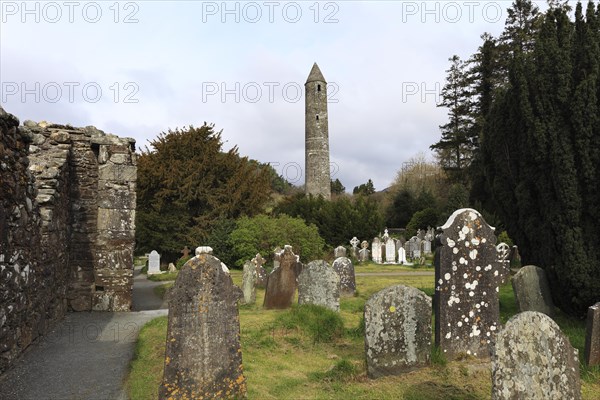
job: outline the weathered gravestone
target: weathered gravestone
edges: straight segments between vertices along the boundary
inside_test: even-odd
[[[404,248],[402,247],[401,246],[398,250],[398,263],[401,264],[405,265],[409,263],[408,262],[406,256],[406,252]]]
[[[242,290],[245,304],[254,304],[256,301],[256,284],[257,278],[256,267],[254,263],[248,260],[243,267]]]
[[[155,274],[159,274],[161,273],[160,266],[160,256],[156,250],[154,250],[149,254],[148,263],[148,270],[147,274],[150,275]]]
[[[350,241],[350,243],[352,247],[351,251],[352,257],[356,258],[354,259],[358,258],[358,246],[360,243],[360,241],[355,237],[353,237]]]
[[[255,257],[250,261],[255,265],[257,277],[256,283],[256,287],[262,288],[266,288],[267,278],[268,276],[266,270],[262,266],[266,260],[262,257],[260,253],[257,253]]]
[[[334,311],[339,311],[340,279],[339,275],[323,260],[317,260],[311,262],[304,267],[298,278],[298,304],[312,304],[322,306],[330,309]]]
[[[439,260],[436,255],[436,273],[435,328],[435,343],[441,348],[448,359],[453,359],[461,353],[486,358],[489,354],[489,347],[499,326],[499,305],[498,298],[500,265],[499,265],[495,245],[494,228],[490,227],[479,213],[472,209],[462,209],[454,212],[442,228]]]
[[[177,271],[176,267],[173,263],[169,263],[168,268],[168,272],[171,273],[175,273]]]
[[[541,313],[528,311],[516,315],[509,320],[504,327],[496,336],[496,341],[492,355],[492,399],[496,400],[549,399],[557,400],[570,399],[581,399],[581,394],[579,370],[578,351],[572,347],[567,337],[560,330],[557,324],[549,317]]]
[[[273,258],[273,269],[275,269],[279,268],[281,257],[283,251],[280,247],[276,247],[274,251]]]
[[[159,390],[159,399],[233,398],[246,396],[246,383],[243,373],[240,343],[240,329],[237,302],[241,294],[239,289],[233,284],[230,275],[223,270],[220,260],[211,255],[202,254],[189,260],[182,268],[170,293],[169,302],[169,311],[163,380]]]
[[[388,238],[385,244],[386,254],[385,253],[386,259],[386,263],[395,264],[396,260],[396,245],[395,241],[391,238]]]
[[[368,250],[368,246],[369,246],[367,241],[363,241],[361,244],[361,250],[359,250],[359,256],[358,258],[360,262],[368,262],[370,258],[369,255],[370,255],[370,251]]]
[[[297,286],[296,280],[299,272],[302,268],[302,264],[298,260],[297,256],[293,252],[291,246],[286,245],[280,255],[279,266],[272,271],[268,277],[263,307],[266,309],[285,309],[291,306]]]
[[[380,239],[376,237],[376,238],[373,239],[372,246],[372,258],[375,263],[380,264],[382,263],[382,252]]]
[[[213,250],[212,247],[208,246],[198,246],[195,250],[195,255],[197,256],[203,254],[208,254],[212,255],[213,254]]]
[[[368,377],[373,378],[389,375],[394,375],[411,370],[429,363],[431,347],[431,298],[418,289],[401,285],[396,285],[382,290],[371,296],[365,304],[364,312],[365,328],[365,348]]]
[[[587,316],[586,329],[585,354],[585,359],[587,366],[592,367],[590,366],[600,365],[600,302],[594,305],[589,307]]]
[[[337,273],[340,278],[340,295],[346,295],[353,296],[356,291],[355,272],[353,263],[349,258],[345,257],[339,257],[332,263],[333,270]]]
[[[334,256],[335,258],[342,257],[346,257],[347,253],[347,249],[346,248],[342,246],[339,246],[334,249]]]
[[[529,265],[523,267],[512,277],[511,281],[516,302],[518,307],[521,312],[526,311],[538,311],[552,317],[554,309],[554,305],[551,296],[550,290],[544,270],[536,266]]]
[[[496,247],[499,265],[503,266],[499,272],[500,280],[500,284],[505,284],[506,280],[510,275],[510,258],[509,260],[510,252],[510,246],[504,242],[500,242]]]
[[[431,241],[430,241],[426,239],[422,242],[423,248],[423,252],[425,255],[429,255],[433,253],[432,252]]]

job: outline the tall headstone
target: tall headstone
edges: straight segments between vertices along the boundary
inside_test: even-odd
[[[388,375],[396,375],[428,364],[430,359],[431,343],[431,298],[421,291],[412,287],[399,285],[386,288],[370,297],[365,304],[364,312],[365,328],[365,350],[367,362],[367,370],[369,378],[375,378]]]
[[[276,247],[273,254],[273,269],[275,269],[279,268],[281,257],[283,251],[280,247]]]
[[[335,258],[342,257],[346,257],[347,253],[347,249],[343,246],[339,246],[334,249],[334,256]]]
[[[245,304],[254,304],[256,301],[256,284],[257,278],[256,267],[254,263],[248,260],[243,266],[242,289]]]
[[[567,337],[560,330],[557,324],[549,317],[541,313],[529,311],[515,315],[507,322],[505,326],[496,336],[496,340],[492,355],[492,400],[551,399],[581,399],[581,392],[579,370],[578,351],[572,347]]]
[[[156,250],[152,250],[148,257],[148,270],[147,274],[150,275],[155,274],[159,274],[161,273],[160,266],[160,256]]]
[[[412,260],[413,257],[412,252],[412,248],[411,241],[409,240],[407,241],[406,241],[404,245],[405,253],[407,258]]]
[[[423,246],[423,251],[424,255],[428,255],[432,254],[432,252],[431,241],[427,240],[425,240],[422,242]]]
[[[256,287],[261,288],[265,288],[267,281],[267,273],[263,266],[266,260],[262,257],[260,253],[257,253],[255,257],[251,260],[254,264],[256,269],[257,278],[256,283]]]
[[[291,306],[297,286],[296,280],[298,272],[303,268],[299,262],[297,257],[293,252],[291,246],[286,245],[280,256],[280,263],[278,268],[273,269],[268,278],[264,301],[264,309],[285,309]]]
[[[380,264],[382,263],[382,252],[380,239],[377,237],[373,239],[372,246],[372,258],[375,263]]]
[[[346,295],[353,296],[356,291],[355,272],[353,263],[349,258],[345,257],[339,257],[333,262],[332,266],[333,270],[337,273],[340,278],[340,295]]]
[[[386,263],[395,264],[396,260],[396,245],[393,239],[389,238],[387,239],[385,249],[386,247]]]
[[[586,365],[590,367],[600,365],[600,301],[594,305],[589,307],[587,316],[586,327],[585,356]]]
[[[241,294],[239,289],[233,283],[229,274],[224,271],[219,260],[212,255],[202,254],[192,258],[182,267],[174,285],[170,292],[169,311],[163,380],[159,390],[159,399],[213,398],[218,397],[244,397],[246,393],[246,384],[243,372],[240,342],[240,329],[237,302]]]
[[[409,263],[408,262],[406,256],[406,252],[404,248],[402,247],[401,246],[398,250],[398,263],[401,264],[405,265]]]
[[[502,267],[499,273],[500,281],[501,284],[504,284],[510,275],[510,252],[511,254],[510,246],[503,242],[496,246],[498,261]]]
[[[352,250],[352,258],[353,256],[356,260],[358,257],[358,246],[360,243],[360,241],[355,237],[353,237],[350,241],[350,243],[352,247],[351,252]]]
[[[546,275],[544,270],[536,266],[529,265],[523,267],[512,277],[511,281],[516,302],[518,307],[521,312],[526,311],[538,311],[552,317],[554,312],[554,307],[549,286]]]
[[[334,311],[339,311],[340,281],[339,275],[323,260],[317,260],[309,263],[303,268],[298,278],[298,304],[312,304],[322,306],[330,309]]]
[[[305,84],[305,186],[307,195],[311,194],[317,198],[320,194],[328,201],[331,197],[330,165],[329,158],[329,145],[327,101],[327,83],[317,64],[315,62]]]
[[[358,258],[360,262],[368,262],[370,258],[370,252],[368,248],[369,245],[367,241],[363,241],[361,244],[361,250],[359,250],[359,256]]]
[[[499,327],[499,304],[498,300],[499,282],[499,273],[502,267],[499,263],[495,246],[494,228],[488,225],[479,213],[472,209],[461,209],[454,212],[442,228],[443,232],[440,238],[442,246],[438,251],[439,257],[436,261],[436,270],[435,333],[436,344],[440,347],[448,359],[453,359],[461,353],[485,358],[489,353],[489,348]]]

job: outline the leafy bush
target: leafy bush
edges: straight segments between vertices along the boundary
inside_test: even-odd
[[[429,226],[437,226],[439,217],[438,211],[433,208],[428,208],[416,212],[411,219],[406,228],[409,236],[415,235],[418,229],[425,229]]]
[[[325,243],[319,234],[316,226],[306,224],[302,219],[281,215],[277,217],[270,217],[263,214],[252,218],[244,217],[237,220],[236,225],[230,236],[230,240],[235,265],[241,267],[245,261],[252,259],[259,251],[268,261],[272,256],[273,249],[278,246],[291,245],[295,254],[299,254],[303,260],[308,261],[321,258]]]
[[[275,321],[275,324],[288,329],[299,328],[310,336],[314,343],[332,342],[342,336],[344,329],[343,321],[339,313],[333,311],[321,306],[306,304],[294,306],[288,311],[279,315]]]
[[[177,261],[176,265],[176,269],[179,271],[186,262],[192,258],[192,256],[188,256],[186,257],[182,257]]]

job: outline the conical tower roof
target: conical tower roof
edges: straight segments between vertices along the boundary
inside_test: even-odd
[[[316,62],[315,62],[313,66],[307,79],[306,83],[317,81],[323,82],[327,83],[323,75]]]

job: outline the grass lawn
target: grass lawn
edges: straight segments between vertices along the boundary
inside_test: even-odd
[[[262,310],[264,290],[257,290],[257,305],[240,305],[241,340],[245,376],[247,381],[249,399],[410,399],[418,400],[453,399],[489,399],[491,391],[491,372],[489,362],[473,359],[448,362],[434,352],[432,366],[399,376],[371,380],[366,377],[364,355],[364,342],[361,326],[364,303],[374,293],[388,286],[400,284],[417,287],[432,296],[434,289],[433,276],[357,276],[358,296],[342,298],[340,315],[344,325],[343,334],[331,342],[318,342],[303,328],[291,327],[287,322],[293,316],[294,310]],[[132,399],[156,399],[158,387],[162,378],[167,321],[165,316],[150,322],[141,330],[126,386]],[[579,351],[582,359],[585,336],[585,322],[571,319],[559,313],[555,319]],[[600,368],[587,369],[581,366],[583,399],[600,399]],[[501,319],[503,323],[517,312],[511,286],[509,282],[500,289]],[[390,272],[415,269],[410,267],[366,265],[358,265],[355,272]],[[241,285],[242,271],[232,270],[231,275],[235,284]],[[430,268],[420,267],[416,270],[433,270]]]

